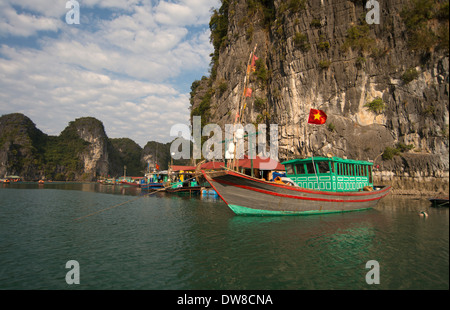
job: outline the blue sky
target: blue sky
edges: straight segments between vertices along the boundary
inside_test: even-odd
[[[1,0],[0,5],[0,115],[17,112],[23,113],[32,119],[39,129],[50,135],[57,135],[67,126],[68,122],[84,116],[92,116],[102,121],[109,138],[129,137],[142,146],[149,141],[169,142],[175,137],[170,137],[170,129],[174,124],[189,124],[189,93],[192,82],[208,74],[211,53],[213,49],[209,41],[209,20],[212,8],[219,8],[220,0],[186,0],[164,1],[116,0],[79,0],[80,12],[80,24],[66,24],[66,14],[71,10],[66,8],[66,0]]]

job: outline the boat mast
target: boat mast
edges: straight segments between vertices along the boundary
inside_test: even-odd
[[[236,129],[236,124],[241,124],[242,120],[242,115],[245,111],[246,105],[247,92],[249,80],[249,76],[251,71],[251,65],[257,48],[257,44],[256,44],[253,50],[250,54],[247,64],[246,74],[244,80],[244,88],[240,99],[237,104],[236,115],[234,125],[234,129],[233,133],[234,137],[233,141],[230,143],[237,143],[236,136],[235,127]],[[234,149],[233,156],[233,160],[230,169],[235,170],[237,170],[236,146]]]

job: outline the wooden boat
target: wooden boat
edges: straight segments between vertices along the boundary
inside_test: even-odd
[[[154,182],[150,183],[145,183],[140,185],[141,189],[144,190],[152,191],[153,190],[157,190],[163,188],[164,188],[164,183],[160,182]]]
[[[143,183],[142,181],[140,186],[142,190],[149,191],[159,190],[165,187],[165,183],[169,182],[168,181],[168,172],[166,171],[162,171],[156,172],[157,171],[150,173],[150,172],[145,175],[145,178]]]
[[[284,162],[287,177],[291,179],[296,186],[289,185],[257,179],[235,171],[225,169],[220,171],[208,172],[202,170],[202,174],[222,199],[236,215],[299,215],[332,213],[361,210],[372,208],[384,197],[389,194],[391,186],[374,187],[372,183],[372,169],[373,163],[340,159],[336,157],[331,158],[313,158]]]
[[[166,192],[171,193],[187,193],[191,195],[194,194],[200,194],[200,192],[202,188],[201,186],[186,186],[182,187],[170,187],[165,190]]]
[[[141,185],[139,183],[126,181],[123,180],[119,182],[119,184],[124,185],[138,187]]]
[[[191,178],[184,181],[177,181],[172,183],[164,190],[168,193],[187,193],[191,195],[194,194],[200,194],[202,187],[194,178]]]
[[[22,182],[22,178],[18,176],[7,176],[5,177],[8,184],[9,183],[20,183]]]
[[[129,186],[140,187],[141,183],[141,180],[143,180],[143,177],[130,177],[126,178],[123,178],[119,180],[119,184]]]
[[[440,198],[430,198],[429,200],[432,204],[433,207],[449,207],[449,197],[442,197]]]

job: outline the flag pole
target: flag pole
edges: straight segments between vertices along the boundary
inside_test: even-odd
[[[317,174],[315,165],[314,160],[314,152],[312,152],[312,159],[313,167],[316,178],[316,180],[318,188],[319,190],[319,181],[318,176]]]
[[[314,109],[310,109],[310,112],[308,120],[308,124],[314,124],[321,125],[325,123],[327,118],[327,115],[321,110]],[[320,186],[319,184],[319,180],[314,161],[314,151],[313,147],[311,147],[312,155],[312,161],[314,173],[316,177],[316,179],[318,190]],[[312,114],[315,112],[317,114]]]
[[[245,101],[250,72],[250,66],[253,58],[255,54],[257,48],[257,44],[256,44],[253,50],[250,54],[249,59],[247,64],[246,73],[244,80],[244,89],[242,93],[241,98],[238,102],[237,110],[234,125],[238,124],[238,120],[240,124],[242,119],[242,114],[244,111],[246,106]],[[234,156],[232,163],[231,169],[236,171],[237,165],[237,159],[236,157],[237,149],[235,146],[234,154],[233,152]],[[241,102],[244,102],[244,103],[241,107]],[[233,139],[233,142],[238,142]],[[233,132],[234,136],[235,136],[235,131]],[[235,130],[235,126],[234,127]]]

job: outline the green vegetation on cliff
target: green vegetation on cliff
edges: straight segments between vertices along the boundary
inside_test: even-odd
[[[37,180],[43,178],[58,181],[90,181],[100,177],[117,177],[122,176],[126,165],[127,176],[143,176],[149,164],[153,168],[157,163],[161,169],[167,169],[170,162],[170,149],[171,143],[150,142],[143,148],[129,138],[121,138],[111,139],[107,137],[102,122],[92,117],[83,117],[70,122],[66,128],[57,136],[50,136],[42,133],[28,117],[19,113],[0,116],[0,179],[7,175],[18,175],[27,180]],[[184,165],[189,165],[191,160],[175,160],[173,164]]]
[[[400,14],[404,22],[408,32],[408,45],[411,50],[415,50],[423,52],[428,52],[435,48],[449,51],[449,1],[423,0],[411,0],[403,9]],[[439,22],[437,26],[435,21]]]
[[[110,139],[110,141],[119,158],[119,166],[127,166],[127,175],[131,175],[135,176],[142,175],[145,167],[141,161],[142,148],[138,144],[132,140],[128,138],[117,138],[113,139]]]

